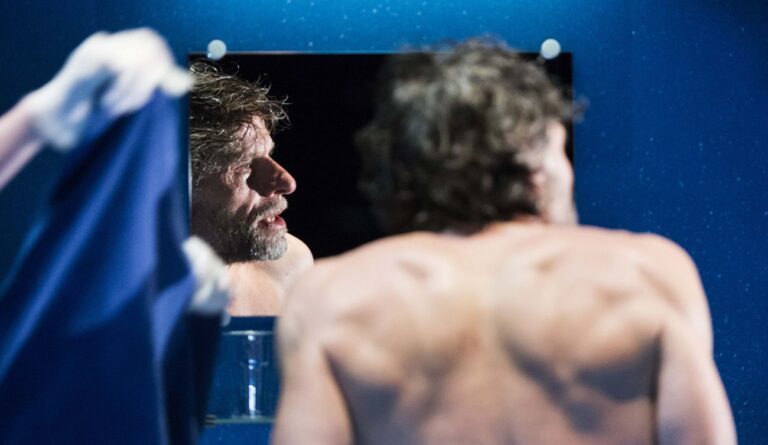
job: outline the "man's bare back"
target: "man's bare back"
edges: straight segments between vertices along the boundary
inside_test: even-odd
[[[291,297],[279,327],[284,386],[275,434],[275,443],[468,444],[735,443],[729,407],[711,355],[712,343],[708,309],[694,265],[681,249],[662,238],[588,228],[556,227],[532,223],[500,223],[470,237],[417,233],[384,239],[328,261],[320,261]]]

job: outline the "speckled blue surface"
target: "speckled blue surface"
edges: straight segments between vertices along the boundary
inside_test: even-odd
[[[555,37],[574,55],[574,84],[576,93],[591,102],[584,121],[575,127],[575,157],[578,203],[583,223],[661,233],[683,245],[699,265],[713,314],[716,356],[737,419],[740,441],[746,444],[768,443],[768,267],[768,62],[768,5],[764,0],[746,1],[680,0],[676,1],[554,0],[504,1],[363,1],[351,0],[169,1],[165,2],[104,0],[98,2],[3,2],[0,6],[0,40],[4,62],[0,74],[0,106],[7,110],[20,95],[46,81],[61,64],[67,52],[93,31],[148,25],[166,35],[181,61],[188,51],[202,51],[213,37],[226,41],[230,50],[362,51],[395,50],[407,44],[424,44],[447,39],[458,39],[486,32],[498,35],[522,50],[536,50],[544,38]],[[60,160],[49,154],[35,161],[30,170],[0,195],[0,270],[5,270],[32,213],[32,203]]]

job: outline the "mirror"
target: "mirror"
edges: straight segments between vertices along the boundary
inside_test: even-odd
[[[325,53],[319,54],[297,53],[236,53],[228,55],[217,62],[224,72],[249,81],[257,81],[270,86],[270,97],[287,98],[286,109],[291,125],[273,135],[276,145],[274,157],[297,181],[296,192],[287,197],[289,205],[284,215],[290,232],[305,242],[316,258],[338,254],[382,236],[366,200],[357,187],[359,163],[353,139],[355,133],[372,118],[375,86],[379,69],[388,53]],[[568,93],[572,82],[572,54],[563,52],[559,57],[543,62],[549,72]],[[569,127],[568,156],[573,159],[572,129]],[[207,57],[202,53],[192,53],[189,58],[190,62]],[[525,53],[524,57],[533,60],[539,56],[535,53]]]
[[[388,54],[382,53],[300,54],[292,53],[241,53],[228,55],[216,63],[225,74],[269,86],[271,98],[285,98],[290,125],[272,134],[275,144],[273,158],[296,179],[297,190],[286,197],[290,205],[284,213],[290,232],[308,245],[316,258],[338,254],[383,236],[364,197],[357,186],[360,164],[354,142],[354,134],[373,117],[375,88],[379,70]],[[209,412],[213,423],[269,423],[272,419],[278,386],[276,364],[271,347],[271,329],[263,329],[269,318],[238,316],[223,332],[213,386],[210,397]],[[572,79],[571,55],[566,53],[544,63],[549,73],[569,92]],[[236,281],[233,299],[264,299],[273,302],[284,296],[263,288],[243,292]],[[260,310],[267,306],[254,305],[243,311],[233,311],[233,315],[279,315],[279,305],[269,305],[266,312]],[[267,261],[247,269],[242,274],[233,275],[233,281],[261,274],[260,265],[268,267]],[[573,141],[569,136],[567,149],[569,158],[573,160]],[[190,55],[190,63],[207,56],[199,53]],[[536,59],[538,54],[526,53],[525,58]]]

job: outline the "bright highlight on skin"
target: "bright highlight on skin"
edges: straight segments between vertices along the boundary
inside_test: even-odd
[[[227,49],[226,45],[223,41],[218,39],[214,39],[209,42],[207,48],[207,57],[212,60],[217,61],[224,57],[226,55]]]
[[[548,60],[556,58],[560,54],[561,50],[561,44],[556,40],[551,38],[544,41],[541,46],[540,53],[542,57]]]

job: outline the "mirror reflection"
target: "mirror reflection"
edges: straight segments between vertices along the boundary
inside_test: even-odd
[[[387,54],[291,54],[257,53],[228,55],[212,63],[210,53],[190,55],[190,65],[197,79],[191,95],[190,130],[192,177],[192,232],[208,241],[228,264],[232,299],[229,311],[236,318],[223,330],[209,406],[209,419],[217,424],[270,423],[274,418],[278,392],[277,360],[271,347],[273,320],[265,318],[281,314],[284,297],[297,278],[312,265],[312,258],[340,254],[384,235],[359,187],[361,164],[356,145],[356,134],[373,118],[376,83]],[[569,91],[571,79],[571,54],[552,55],[540,60],[554,80]],[[572,138],[568,138],[566,151],[570,160],[573,155]],[[537,55],[529,52],[522,57],[537,61]]]
[[[388,54],[351,53],[343,54],[247,53],[229,54],[214,63],[201,53],[190,55],[189,61],[196,78],[190,101],[190,142],[192,173],[192,232],[210,243],[229,266],[233,297],[229,312],[234,316],[279,316],[286,292],[300,274],[312,265],[312,259],[339,254],[382,236],[382,232],[358,185],[361,167],[354,136],[372,117],[377,76]],[[571,81],[571,54],[565,53],[551,60],[538,59],[556,82],[569,92]],[[572,140],[569,136],[566,150],[572,160]],[[536,61],[538,54],[524,53],[523,57]]]

